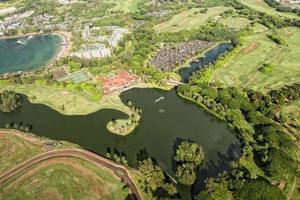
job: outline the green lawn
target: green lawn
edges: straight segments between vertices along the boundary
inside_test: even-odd
[[[287,84],[292,84],[299,81],[300,73],[300,30],[296,28],[285,28],[277,31],[284,38],[288,45],[282,46],[278,45],[268,38],[265,33],[256,34],[248,37],[244,46],[238,54],[221,68],[214,70],[211,81],[222,87],[237,86],[258,90],[263,92],[271,89],[275,89]],[[263,65],[265,63],[270,63],[274,66],[272,71],[267,73],[260,72],[259,70]]]
[[[254,9],[255,10],[262,12],[264,12],[271,15],[275,15],[284,16],[290,18],[296,18],[300,19],[300,18],[297,14],[285,12],[280,12],[275,10],[277,9],[271,7],[262,0],[241,0],[239,1],[245,5],[249,6],[249,7]]]
[[[206,13],[202,13],[198,12],[203,9],[201,8],[194,8],[186,10],[173,16],[172,19],[165,22],[159,24],[154,27],[156,31],[161,32],[166,32],[164,31],[172,32],[176,32],[184,29],[189,30],[193,28],[198,28],[196,27],[202,25],[210,18],[217,20],[220,16],[219,15],[231,8],[227,7],[220,6],[218,7],[208,8],[208,10]]]
[[[42,152],[42,150],[40,146],[33,144],[22,139],[17,136],[11,135],[13,134],[0,133],[0,174],[7,170],[8,170],[25,160],[29,159],[29,158]]]
[[[108,2],[115,3],[115,5],[112,9],[112,11],[121,11],[126,13],[130,12],[134,12],[138,11],[138,5],[140,2],[140,0],[108,0]]]
[[[124,184],[108,171],[80,159],[70,158],[57,158],[38,164],[32,168],[31,168],[17,178],[14,178],[5,183],[0,186],[0,199],[8,199],[12,200],[23,199],[29,200],[33,199],[46,200],[50,199],[61,200],[67,199],[78,200],[94,200],[98,199],[113,200],[125,200],[129,192],[129,188],[123,188]]]
[[[250,23],[250,21],[248,19],[239,17],[228,17],[226,18],[222,18],[218,21],[221,23],[228,26],[230,28],[239,29],[247,27]]]
[[[45,104],[60,112],[64,114],[71,115],[80,115],[92,113],[97,111],[101,109],[108,108],[116,109],[126,113],[129,115],[131,114],[131,110],[121,102],[120,98],[118,93],[109,94],[104,97],[99,101],[93,101],[83,93],[71,90],[60,88],[49,87],[41,85],[14,85],[7,83],[4,81],[0,81],[0,92],[4,90],[13,90],[20,93],[26,94],[30,99],[34,103],[40,103]],[[64,106],[64,110],[60,110],[62,105]],[[31,98],[35,95],[35,99]]]

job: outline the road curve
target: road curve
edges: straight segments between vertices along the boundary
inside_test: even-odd
[[[46,160],[59,157],[74,157],[83,159],[98,165],[100,165],[114,172],[114,174],[127,184],[130,189],[136,200],[142,200],[142,199],[136,186],[129,175],[128,170],[124,167],[113,162],[105,158],[91,152],[85,150],[77,149],[65,149],[61,150],[53,150],[40,154],[29,159],[19,164],[12,169],[0,175],[0,184],[6,181],[10,178],[25,170],[34,165]]]

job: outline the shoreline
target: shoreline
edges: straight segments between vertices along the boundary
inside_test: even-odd
[[[50,34],[55,35],[56,35],[62,38],[62,42],[60,50],[56,56],[55,55],[55,60],[57,60],[60,58],[68,56],[70,52],[71,48],[71,33],[64,31],[55,31],[53,32],[46,33],[42,32],[36,32],[19,35],[7,36],[2,36],[1,35],[0,40],[11,39],[22,38],[32,36],[41,36]]]
[[[54,32],[45,33],[39,32],[35,32],[21,35],[7,36],[2,36],[1,35],[0,40],[13,39],[20,38],[24,38],[32,36],[54,35],[60,37],[62,41],[60,42],[59,47],[53,56],[43,65],[39,68],[34,70],[27,71],[9,72],[1,74],[0,75],[7,74],[11,75],[18,74],[36,73],[51,68],[55,62],[56,61],[57,61],[61,58],[66,57],[70,54],[71,46],[71,33],[64,31],[56,31]]]
[[[56,35],[62,38],[61,50],[60,50],[55,59],[56,60],[57,60],[64,57],[68,56],[72,47],[70,40],[71,42],[71,33],[64,31],[56,31],[49,34],[51,34]]]

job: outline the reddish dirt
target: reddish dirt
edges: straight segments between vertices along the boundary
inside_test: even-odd
[[[249,47],[244,50],[244,53],[249,53],[256,49],[258,45],[256,42],[252,42]]]
[[[123,88],[131,84],[137,80],[137,76],[134,75],[124,70],[124,71],[119,72],[117,76],[111,78],[107,77],[103,77],[99,76],[96,78],[98,81],[102,82],[103,86],[104,93],[109,93],[109,92]]]

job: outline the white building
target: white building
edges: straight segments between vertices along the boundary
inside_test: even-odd
[[[99,45],[88,48],[83,50],[79,52],[73,53],[72,55],[83,59],[98,58],[103,58],[111,56],[111,50],[103,45],[104,44],[99,44]]]

